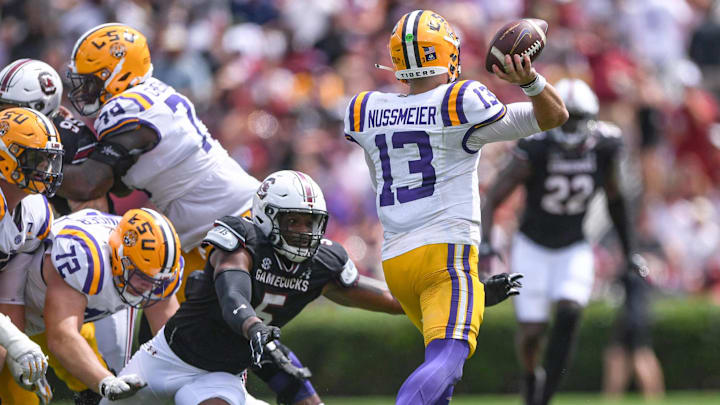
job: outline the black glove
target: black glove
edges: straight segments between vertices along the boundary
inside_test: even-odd
[[[488,307],[495,305],[503,301],[509,297],[520,293],[519,289],[523,286],[519,280],[524,276],[520,273],[503,273],[494,275],[484,281],[483,281],[485,292],[485,306]]]
[[[251,361],[253,366],[261,367],[261,361],[264,348],[267,343],[280,338],[280,330],[278,327],[265,325],[261,322],[256,322],[250,326],[247,333],[251,352]]]
[[[282,345],[278,345],[274,342],[268,342],[265,346],[266,354],[277,367],[294,378],[302,382],[310,378],[313,375],[307,367],[298,367],[293,364],[287,354],[282,349]]]

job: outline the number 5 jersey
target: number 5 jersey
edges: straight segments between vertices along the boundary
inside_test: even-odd
[[[486,139],[480,143],[473,139],[476,130],[502,119],[508,110],[481,82],[465,80],[439,86],[425,93],[410,95],[376,92],[363,92],[352,98],[345,116],[345,137],[363,147],[376,193],[376,204],[379,217],[384,229],[384,241],[382,259],[386,260],[421,246],[437,243],[477,245],[480,241],[480,201],[477,172],[480,144],[494,141]]]

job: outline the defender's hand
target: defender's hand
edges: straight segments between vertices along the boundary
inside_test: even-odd
[[[99,383],[98,392],[104,397],[112,401],[127,398],[133,395],[148,384],[139,376],[135,374],[129,374],[117,377],[115,376],[107,376]]]
[[[516,54],[511,57],[511,55],[505,55],[505,68],[507,73],[503,72],[496,64],[492,66],[493,71],[497,77],[512,84],[519,85],[524,85],[533,81],[537,75],[535,70],[531,63],[530,57],[526,55],[522,57]]]
[[[503,301],[509,297],[520,293],[519,289],[523,286],[520,280],[524,275],[520,273],[502,273],[493,276],[483,281],[485,288],[485,306],[488,307],[495,305]]]
[[[270,342],[265,345],[265,349],[273,363],[281,370],[298,380],[302,382],[310,378],[313,375],[307,367],[298,367],[294,365],[283,349],[274,342]]]
[[[28,390],[32,390],[32,385],[44,377],[48,366],[47,358],[43,353],[39,345],[25,337],[7,348],[8,354],[6,362],[13,377],[18,384]]]
[[[251,362],[253,366],[260,367],[264,348],[267,343],[280,338],[280,330],[278,327],[265,325],[261,322],[256,322],[249,327],[247,333],[251,351]]]

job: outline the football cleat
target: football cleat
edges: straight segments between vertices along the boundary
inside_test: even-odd
[[[407,80],[444,74],[448,74],[448,83],[456,80],[460,73],[460,54],[459,49],[460,41],[449,23],[441,15],[429,10],[416,10],[404,15],[397,23],[393,29],[388,46],[396,78],[404,82]],[[379,65],[375,66],[383,68]]]
[[[57,72],[49,65],[39,60],[25,59],[19,59],[5,67],[0,73],[0,103],[9,104],[19,107],[32,108],[49,117],[53,117],[58,112],[63,91],[63,84]]]
[[[76,110],[86,116],[94,114],[112,97],[135,85],[142,83],[152,75],[152,67],[149,49],[145,36],[138,31],[126,25],[118,23],[109,23],[94,27],[81,36],[74,46],[67,74],[72,86],[68,97]]]
[[[35,110],[27,108],[9,108],[0,112],[0,168],[0,177],[31,194],[41,193],[50,196],[54,195],[62,180],[62,162],[63,150],[58,132],[55,126],[46,116]]]
[[[145,308],[172,296],[181,280],[184,262],[181,255],[179,238],[172,224],[166,217],[151,209],[131,209],[124,214],[120,222],[110,235],[111,259],[114,285],[125,303],[136,308]]]

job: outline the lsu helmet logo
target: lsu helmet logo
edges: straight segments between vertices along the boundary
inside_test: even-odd
[[[260,199],[264,199],[267,195],[269,189],[271,185],[275,183],[275,178],[271,177],[265,180],[258,189],[257,194]]]
[[[0,137],[4,136],[4,135],[9,131],[10,127],[9,123],[5,121],[0,121]]]
[[[118,59],[122,59],[126,54],[126,47],[121,43],[113,43],[110,48],[109,50],[112,56]]]
[[[56,84],[53,81],[51,74],[48,72],[41,72],[38,77],[39,84],[42,92],[46,95],[54,95],[57,90]]]
[[[132,247],[133,246],[137,243],[138,235],[136,231],[134,230],[128,230],[123,236],[123,244],[128,247]]]

